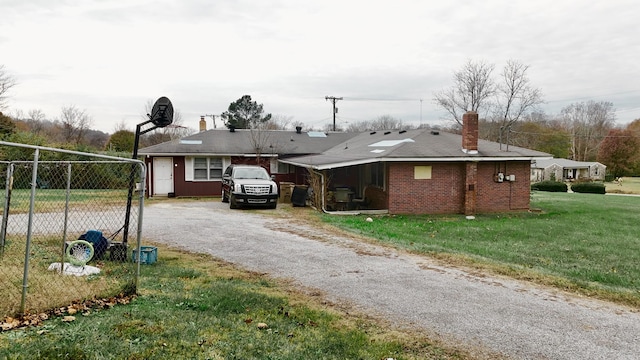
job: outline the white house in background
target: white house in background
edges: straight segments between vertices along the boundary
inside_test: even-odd
[[[606,166],[598,162],[583,162],[566,159],[558,159],[555,158],[547,160],[537,160],[532,163],[531,168],[531,183],[547,180],[566,181],[585,180],[604,181],[606,172]]]

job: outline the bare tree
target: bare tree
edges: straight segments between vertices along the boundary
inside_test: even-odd
[[[292,128],[298,128],[296,127],[305,128],[306,126],[306,124],[304,122],[300,121],[293,121],[291,124]]]
[[[375,130],[395,130],[406,129],[408,126],[404,124],[402,120],[394,117],[390,115],[383,115],[373,120],[369,121],[365,120],[350,124],[349,125],[346,130],[348,132],[359,132]]]
[[[340,132],[345,131],[344,129],[339,127],[339,126],[334,129],[334,128],[333,124],[329,123],[328,123],[321,127],[320,131],[329,132]]]
[[[571,137],[571,148],[570,155],[571,159],[579,161],[591,161],[596,159],[599,144],[609,131],[614,126],[615,118],[615,111],[611,102],[600,102],[590,101],[586,103],[574,103],[562,109],[561,113],[564,125]]]
[[[8,97],[8,93],[10,89],[16,85],[16,79],[12,76],[5,70],[4,65],[0,65],[0,110],[6,108],[6,102]]]
[[[37,135],[41,134],[44,131],[45,127],[44,121],[46,117],[44,112],[40,109],[33,109],[28,111],[26,122],[32,132]]]
[[[268,130],[273,130],[268,122],[256,124],[250,130],[250,141],[256,155],[256,163],[262,165],[262,158],[263,154],[271,154],[272,156],[279,153],[281,146],[276,139],[272,139],[271,132]]]
[[[514,60],[509,60],[504,68],[499,82],[497,86],[495,111],[497,120],[500,124],[501,129],[506,128],[512,125],[530,112],[536,109],[534,108],[543,102],[541,90],[531,86],[530,81],[527,75],[528,66]]]
[[[494,64],[488,64],[482,61],[476,62],[469,60],[460,71],[454,72],[454,85],[450,88],[439,92],[434,95],[434,101],[436,105],[444,109],[451,116],[452,120],[462,126],[462,115],[468,111],[474,111],[480,113],[481,110],[488,111],[490,98],[496,93],[496,87],[491,77],[494,68]]]
[[[130,131],[125,120],[122,120],[120,121],[114,125],[114,127],[113,132],[115,133],[121,131]]]
[[[80,110],[74,104],[63,108],[62,107],[60,120],[62,129],[63,140],[68,143],[73,143],[78,144],[82,143],[84,136],[89,129],[92,123],[92,117],[84,110]]]
[[[263,124],[259,124],[259,128],[260,127],[267,130],[285,130],[290,127],[293,117],[291,116],[275,115]]]

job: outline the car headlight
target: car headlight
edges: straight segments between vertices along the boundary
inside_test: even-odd
[[[235,184],[234,187],[234,192],[242,192],[242,186],[239,184]]]

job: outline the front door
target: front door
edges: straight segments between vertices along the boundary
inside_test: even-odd
[[[173,176],[173,162],[172,158],[153,158],[154,181],[153,196],[166,196],[174,191]]]

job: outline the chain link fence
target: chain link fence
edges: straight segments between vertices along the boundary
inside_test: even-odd
[[[36,313],[68,305],[74,302],[135,293],[140,268],[139,253],[135,249],[140,248],[145,176],[145,166],[141,161],[101,155],[4,142],[0,142],[0,153],[2,157],[16,160],[0,162],[0,184],[6,184],[1,201],[2,221],[0,231],[0,316],[11,316]]]

